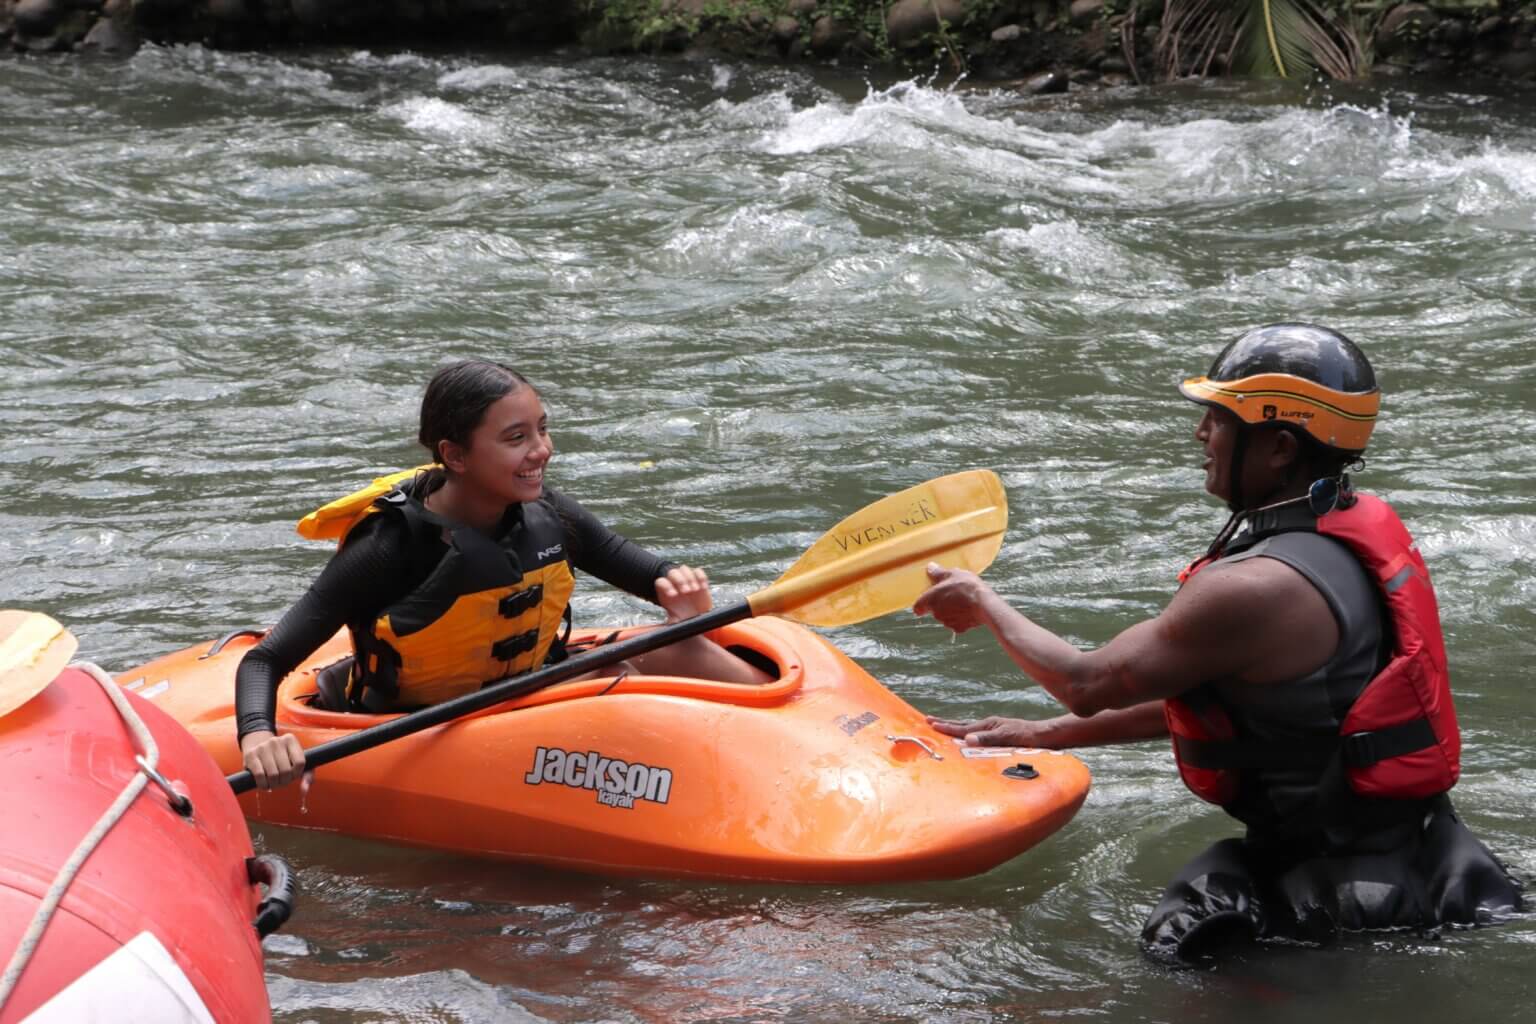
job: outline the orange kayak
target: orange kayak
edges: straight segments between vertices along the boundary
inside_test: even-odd
[[[1087,796],[1090,772],[1070,754],[1038,750],[968,749],[927,727],[922,716],[818,635],[783,620],[759,617],[710,634],[724,645],[749,648],[778,667],[777,681],[757,686],[670,677],[634,676],[567,682],[323,766],[303,803],[298,786],[241,797],[247,816],[260,821],[608,874],[840,883],[954,878],[986,871],[1034,846],[1068,822]],[[234,668],[260,633],[244,632],[156,660],[118,679],[183,723],[228,774],[240,769],[233,706]],[[333,712],[314,707],[315,673],[351,651],[343,631],[282,683],[277,700],[278,726],[309,748],[385,720],[382,716]]]

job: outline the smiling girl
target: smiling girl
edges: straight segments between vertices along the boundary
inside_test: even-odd
[[[235,676],[239,737],[244,765],[263,789],[289,783],[301,775],[305,757],[295,738],[274,732],[277,684],[343,626],[350,628],[355,653],[347,672],[345,702],[351,708],[382,712],[435,703],[565,658],[562,626],[568,622],[574,567],[664,608],[668,623],[692,617],[713,607],[705,572],[663,560],[606,528],[579,503],[545,486],[545,471],[554,451],[540,394],[520,374],[501,364],[475,360],[448,365],[431,378],[421,403],[419,439],[437,463],[389,491],[367,490],[326,508],[333,532],[343,545],[302,598],[242,661]],[[636,672],[760,684],[768,675],[700,635],[635,659]]]

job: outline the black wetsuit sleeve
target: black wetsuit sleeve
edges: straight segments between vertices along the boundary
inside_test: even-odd
[[[238,737],[254,731],[275,731],[275,701],[279,682],[345,625],[373,619],[384,608],[405,595],[413,585],[409,535],[406,529],[383,525],[351,539],[334,556],[301,599],[286,612],[276,626],[241,661],[236,672],[236,704]]]
[[[573,566],[633,595],[657,603],[654,581],[678,564],[663,559],[604,526],[592,513],[575,501],[557,492],[546,490],[546,497],[554,507],[566,530],[569,560]]]

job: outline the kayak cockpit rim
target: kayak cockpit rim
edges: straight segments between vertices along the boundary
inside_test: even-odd
[[[744,684],[685,677],[605,674],[599,677],[557,684],[465,717],[480,718],[522,709],[602,696],[647,694],[748,706],[770,706],[782,703],[800,690],[804,680],[803,660],[792,644],[775,631],[768,631],[744,621],[715,630],[709,636],[727,648],[743,648],[766,668],[771,661],[779,678],[765,684]],[[313,660],[287,677],[280,686],[278,698],[279,718],[290,723],[343,730],[365,728],[398,716],[324,710],[313,703],[317,692],[317,674],[337,659],[332,657]],[[573,642],[589,638],[606,639],[612,630],[577,630]],[[623,639],[646,627],[620,631],[618,638]]]

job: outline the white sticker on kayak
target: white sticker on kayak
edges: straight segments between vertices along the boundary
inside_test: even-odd
[[[144,688],[138,692],[139,696],[149,699],[152,699],[167,691],[171,685],[169,680],[162,680],[154,684]]]
[[[845,714],[840,714],[834,718],[834,723],[847,735],[852,736],[867,726],[879,721],[879,716],[870,711],[866,711],[856,716],[852,716]]]
[[[638,799],[666,805],[669,799],[673,773],[670,769],[605,757],[596,751],[576,752],[538,746],[534,753],[533,765],[524,777],[525,784],[533,786],[548,783],[595,791],[598,804],[624,809],[633,809]]]
[[[957,740],[961,745],[962,755],[966,758],[1008,758],[1022,756],[1055,755],[1062,755],[1061,751],[1036,748],[982,747],[963,746],[963,740]]]
[[[81,1024],[88,1021],[110,1021],[114,1024],[216,1024],[213,1017],[174,958],[153,934],[144,931],[80,976],[25,1018],[21,1024]]]

